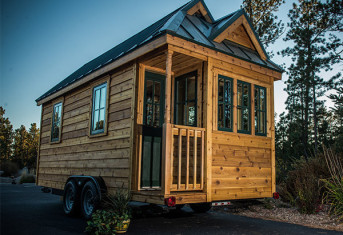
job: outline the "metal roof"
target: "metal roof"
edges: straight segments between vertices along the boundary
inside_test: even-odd
[[[140,32],[84,65],[41,96],[35,101],[37,102],[51,95],[81,79],[87,75],[116,60],[120,58],[124,55],[134,50],[155,39],[159,36],[165,33],[171,34],[224,53],[277,71],[282,73],[282,69],[268,58],[266,61],[262,60],[258,53],[250,49],[226,40],[218,44],[212,40],[215,36],[220,34],[227,27],[231,24],[240,16],[245,13],[244,10],[239,10],[221,18],[215,21],[205,4],[202,0],[193,0],[174,11]],[[187,11],[199,2],[202,3],[213,23],[209,23],[202,18],[194,15],[193,16],[187,15]],[[249,19],[246,17],[249,23]]]

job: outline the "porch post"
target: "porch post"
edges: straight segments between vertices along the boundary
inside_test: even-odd
[[[170,194],[171,178],[171,150],[172,146],[171,145],[172,141],[171,114],[171,96],[172,90],[171,92],[172,72],[172,59],[173,51],[168,49],[166,53],[166,71],[165,94],[165,109],[164,118],[163,131],[162,162],[162,194],[166,195]]]

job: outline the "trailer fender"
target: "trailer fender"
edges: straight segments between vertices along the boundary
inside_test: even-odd
[[[69,177],[66,183],[70,181],[71,180],[75,180],[77,184],[78,187],[82,190],[82,189],[86,182],[91,181],[95,184],[97,191],[100,197],[100,202],[102,198],[103,197],[101,196],[107,192],[107,188],[105,183],[101,176],[96,176],[98,177],[90,176],[78,175],[74,175]]]

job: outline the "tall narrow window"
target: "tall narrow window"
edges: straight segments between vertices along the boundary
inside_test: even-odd
[[[232,101],[233,94],[232,83],[233,85],[232,79],[221,75],[219,75],[218,78],[218,129],[221,130],[228,131],[232,131],[233,113],[233,99]]]
[[[176,96],[175,103],[175,123],[180,125],[195,126],[197,125],[196,120],[197,122],[197,114],[196,110],[197,106],[197,91],[196,72],[193,72],[182,76],[175,79],[175,89],[176,93],[175,98]]]
[[[261,135],[265,136],[267,134],[266,127],[266,88],[258,86],[255,85],[254,90],[255,95],[254,93],[255,102],[254,107],[255,105],[255,134],[257,135]]]
[[[249,134],[251,132],[250,123],[250,111],[250,84],[242,81],[237,80],[237,118],[238,132],[241,133],[245,133]]]
[[[53,106],[52,126],[51,133],[51,142],[58,142],[60,141],[61,129],[61,122],[62,106],[62,102],[59,102]]]
[[[91,130],[91,134],[95,134],[104,133],[105,128],[106,114],[106,107],[107,87],[107,83],[105,83],[98,86],[93,89],[93,96],[92,115]]]

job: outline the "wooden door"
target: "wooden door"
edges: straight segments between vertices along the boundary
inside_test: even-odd
[[[162,145],[162,127],[164,120],[164,88],[165,76],[149,72],[145,72],[144,100],[143,137],[141,175],[141,188],[157,188],[161,187],[161,167]]]

